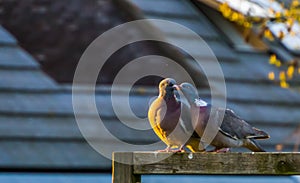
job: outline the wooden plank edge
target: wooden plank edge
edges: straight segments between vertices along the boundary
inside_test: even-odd
[[[123,182],[132,183],[136,183],[141,182],[141,175],[137,174],[134,174],[133,167],[133,152],[114,152],[112,156],[113,160],[112,161],[112,183],[125,183]],[[123,162],[128,162],[126,163],[121,163]]]
[[[133,174],[201,174],[206,175],[210,174],[223,175],[300,175],[300,153],[281,152],[245,153],[174,153],[176,154],[168,153],[146,152],[133,152]],[[157,162],[157,160],[162,158],[162,156],[170,156],[167,158]]]

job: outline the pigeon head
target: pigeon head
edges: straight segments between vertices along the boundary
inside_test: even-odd
[[[159,85],[159,90],[160,96],[169,98],[174,97],[174,85],[176,85],[176,81],[174,79],[170,78],[165,78],[167,79],[162,80]]]
[[[199,98],[197,90],[192,84],[186,82],[184,83],[183,83],[179,85],[175,85],[174,88],[175,86],[176,90],[178,90],[180,94],[183,94],[186,99],[187,99],[190,104],[196,103],[194,102],[199,99]]]

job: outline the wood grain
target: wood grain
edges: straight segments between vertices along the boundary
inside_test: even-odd
[[[132,152],[131,155],[134,165],[132,166],[133,170],[132,174],[136,175],[149,174],[207,174],[230,175],[300,175],[300,153],[279,153],[275,152],[259,153],[174,153],[176,154],[168,153],[146,152]],[[129,156],[128,153],[114,153],[115,157]],[[164,159],[161,157],[168,157]]]
[[[129,153],[114,153],[113,155],[112,174],[112,182],[115,183],[140,183],[141,181],[141,176],[139,175],[134,174],[133,169],[133,165],[131,164],[123,164],[119,162],[133,162],[133,153],[127,152]]]

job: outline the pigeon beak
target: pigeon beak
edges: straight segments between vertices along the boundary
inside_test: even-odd
[[[176,90],[180,90],[180,89],[179,85],[173,85],[173,88]]]

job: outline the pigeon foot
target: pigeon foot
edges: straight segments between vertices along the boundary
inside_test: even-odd
[[[230,152],[230,148],[221,148],[223,149],[218,149],[214,150],[214,152],[219,153],[225,153]]]

